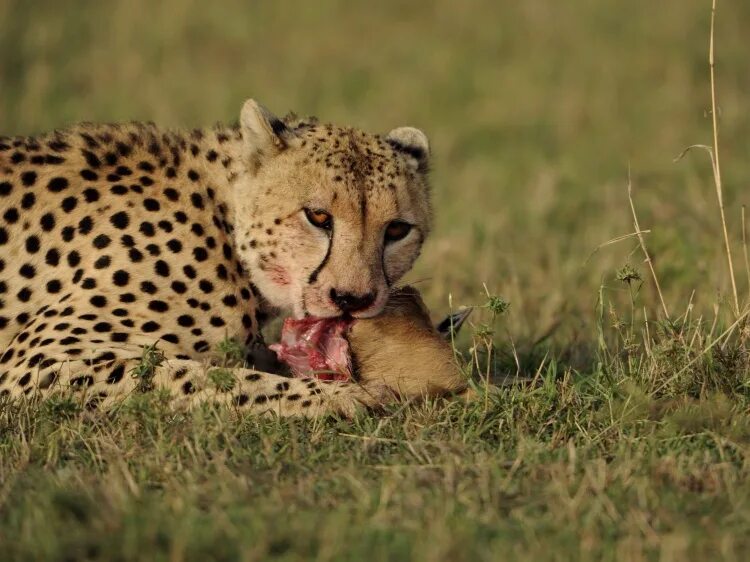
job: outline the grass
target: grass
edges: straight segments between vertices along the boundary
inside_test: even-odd
[[[157,344],[145,346],[139,364],[129,373],[133,378],[137,380],[136,390],[139,392],[148,392],[154,389],[153,379],[155,375],[155,369],[161,365],[165,359],[165,354],[157,348]]]
[[[244,97],[253,96],[280,113],[290,109],[379,131],[410,123],[426,129],[433,145],[436,230],[411,276],[437,314],[465,304],[480,307],[455,344],[474,380],[506,378],[509,384],[473,403],[441,402],[393,407],[383,415],[318,421],[261,419],[209,408],[175,414],[157,392],[137,393],[114,413],[88,412],[62,397],[43,404],[0,405],[0,560],[266,560],[496,560],[667,560],[702,559],[743,560],[750,544],[750,325],[750,280],[745,213],[750,172],[750,80],[746,40],[750,4],[719,2],[716,23],[715,77],[710,75],[708,47],[711,6],[706,0],[663,0],[656,11],[647,0],[557,2],[553,0],[404,3],[386,0],[368,6],[337,0],[303,3],[177,0],[77,1],[62,13],[52,1],[0,0],[0,124],[4,133],[32,133],[82,120],[150,119],[172,127],[234,120]],[[211,372],[217,389],[233,384],[226,368],[238,359],[235,341],[215,342],[220,367]],[[711,145],[713,160],[689,153],[676,163],[673,157],[695,144]],[[732,276],[725,246],[732,249]]]
[[[486,404],[430,403],[417,408],[394,408],[382,417],[319,421],[236,418],[228,411],[208,409],[178,415],[150,395],[136,395],[130,405],[109,416],[7,405],[2,411],[2,520],[1,559],[204,560],[354,560],[494,560],[501,557],[532,560],[671,559],[718,557],[740,560],[750,545],[750,513],[747,453],[750,431],[747,400],[714,393],[700,398],[678,397],[654,398],[628,380],[564,373],[552,362],[540,372],[537,386],[505,388]]]

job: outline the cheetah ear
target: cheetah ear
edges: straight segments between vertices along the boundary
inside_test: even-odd
[[[473,311],[473,308],[468,307],[450,315],[436,325],[436,329],[443,339],[449,340],[457,335],[462,326]]]
[[[412,127],[399,127],[389,132],[386,137],[386,141],[395,149],[411,157],[415,162],[418,170],[422,172],[427,172],[430,152],[429,142],[426,135],[420,130]]]
[[[295,143],[298,138],[293,131],[286,126],[283,121],[253,99],[248,99],[243,105],[240,116],[240,124],[245,146],[252,160],[259,164],[264,157],[276,155]]]

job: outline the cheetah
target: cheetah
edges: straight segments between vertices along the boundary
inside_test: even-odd
[[[233,384],[220,390],[206,383],[207,364],[216,343],[230,337],[252,349],[263,349],[262,327],[271,318],[285,312],[297,317],[362,319],[362,325],[384,311],[395,283],[410,269],[431,229],[432,215],[428,178],[429,144],[423,131],[403,126],[382,136],[289,115],[281,120],[252,99],[243,104],[238,124],[180,132],[163,130],[151,123],[104,125],[85,123],[38,137],[0,137],[0,396],[18,398],[69,389],[89,408],[108,407],[138,389],[137,370],[145,351],[160,350],[150,376],[154,386],[165,389],[180,403],[223,402],[249,412],[312,416],[333,413],[351,414],[361,408],[380,405],[391,396],[385,377],[365,376],[357,383],[286,377],[257,367],[260,360],[249,354],[246,367],[232,370]],[[452,374],[428,392],[459,389],[461,383]]]

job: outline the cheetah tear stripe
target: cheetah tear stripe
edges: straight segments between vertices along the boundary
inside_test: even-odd
[[[313,376],[321,380],[332,380],[347,381],[352,379],[352,373],[348,342],[345,336],[354,321],[350,319],[336,318],[323,319],[313,318],[296,319],[286,318],[283,324],[280,342],[269,346],[276,354],[279,360],[289,366],[296,377],[306,377]]]

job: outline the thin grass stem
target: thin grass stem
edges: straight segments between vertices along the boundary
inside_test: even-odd
[[[669,321],[670,317],[669,313],[651,258],[646,247],[643,235],[639,223],[632,196],[632,182],[630,168],[628,171],[628,197],[633,218],[634,228],[638,238],[639,243],[654,282],[665,318]]]
[[[721,172],[719,152],[717,107],[716,96],[714,55],[715,47],[715,21],[717,0],[712,0],[709,54],[710,78],[712,111],[713,149],[712,166],[722,226],[725,248],[732,287],[735,317],[739,317],[740,311],[739,300],[727,227],[724,206]]]

